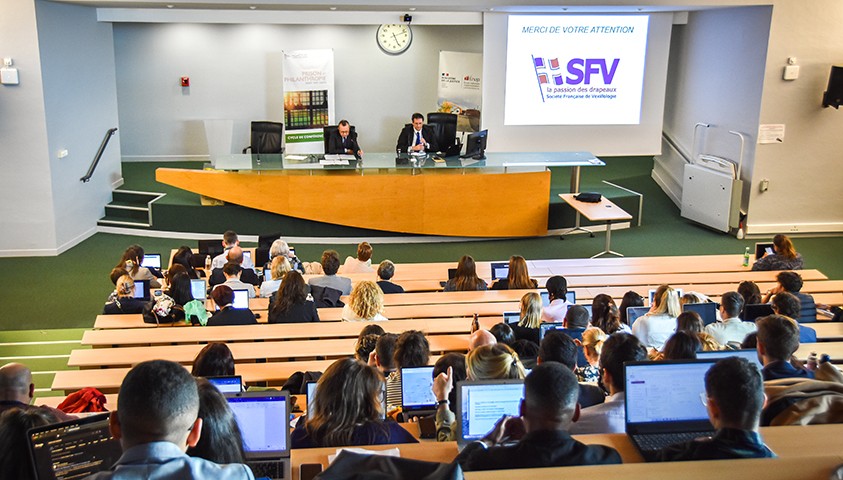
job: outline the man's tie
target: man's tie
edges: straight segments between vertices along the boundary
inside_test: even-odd
[[[417,131],[416,133],[416,137],[415,144],[417,145],[421,143],[420,138],[420,132]]]
[[[347,147],[346,143],[347,137],[342,137],[342,144],[345,149]]]

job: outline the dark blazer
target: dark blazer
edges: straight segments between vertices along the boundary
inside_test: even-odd
[[[208,318],[207,326],[241,325],[248,325],[257,324],[257,321],[252,311],[248,309],[236,309],[229,307],[225,307]]]
[[[104,304],[103,314],[133,314],[142,313],[145,306],[148,302],[142,299],[130,297],[119,297],[116,301]]]
[[[399,293],[405,293],[404,288],[396,284],[389,281],[382,280],[377,282],[377,285],[380,287],[384,294]]]
[[[305,302],[293,305],[284,312],[280,313],[274,309],[269,309],[268,323],[296,323],[319,322],[319,317],[314,301],[305,301]]]
[[[464,471],[491,470],[564,466],[620,464],[621,458],[618,452],[613,448],[600,445],[586,445],[575,440],[565,431],[540,430],[527,433],[516,445],[485,448],[480,442],[473,442],[466,446],[456,459]]]
[[[357,152],[362,149],[359,144],[357,137],[357,133],[354,131],[350,131],[346,141],[346,146],[343,148],[342,138],[338,130],[333,130],[330,135],[328,141],[328,146],[326,154],[347,154],[346,149],[352,150],[353,154],[357,157]]]
[[[711,438],[672,445],[660,451],[660,461],[718,460],[725,459],[754,458],[772,458],[776,456],[763,442],[760,435],[756,432],[733,429],[721,429]]]
[[[539,345],[540,328],[529,328],[520,326],[516,324],[511,326],[516,340],[527,340]]]
[[[405,126],[398,137],[396,149],[400,152],[406,152],[410,146],[414,144],[415,138],[415,130],[411,124]],[[430,152],[434,152],[438,151],[438,145],[433,128],[428,125],[423,125],[421,133],[424,140],[427,142],[428,146],[425,151]]]
[[[262,283],[261,282],[255,271],[250,268],[244,268],[241,272],[240,280],[245,283],[258,286]],[[216,268],[218,269],[213,269],[208,281],[210,287],[213,287],[219,284],[225,283],[226,279],[222,268]]]

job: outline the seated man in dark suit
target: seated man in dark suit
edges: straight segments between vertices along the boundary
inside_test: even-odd
[[[413,152],[434,152],[438,150],[434,131],[432,127],[424,124],[424,118],[422,114],[415,112],[412,116],[412,123],[404,127],[398,137],[396,149],[402,153],[410,151]]]
[[[391,279],[394,275],[395,267],[394,263],[389,260],[384,260],[379,265],[377,272],[378,278],[377,285],[380,287],[384,294],[397,293],[405,293],[404,289],[399,285],[391,282]]]
[[[762,374],[765,381],[786,378],[815,378],[814,372],[801,368],[795,367],[790,361],[793,354],[799,347],[799,332],[798,325],[793,319],[780,315],[774,314],[756,320],[757,328],[757,348],[758,356],[763,364]]]
[[[556,362],[546,362],[534,368],[525,380],[525,398],[521,401],[520,417],[505,417],[498,422],[493,430],[482,439],[466,446],[455,460],[467,471],[564,466],[615,464],[621,463],[621,457],[615,449],[600,445],[586,445],[573,439],[567,430],[572,421],[578,416],[579,409],[577,403],[578,388],[576,378],[571,369]],[[503,439],[521,438],[514,446],[500,446]]]
[[[573,305],[567,309],[564,319],[564,324],[565,328],[560,331],[566,334],[572,339],[581,343],[584,330],[589,327],[590,316],[585,307],[578,305]],[[577,358],[576,361],[578,367],[585,367],[589,364],[584,354],[582,346],[578,346]]]
[[[242,248],[238,246],[232,246],[226,253],[227,264],[232,263],[236,264],[241,267],[241,271],[239,281],[258,287],[261,283],[257,275],[253,269],[244,267],[244,257]],[[225,264],[218,268],[214,268],[209,278],[209,284],[211,287],[226,282],[228,277],[224,273],[223,269]]]
[[[800,300],[794,295],[787,292],[781,292],[773,297],[771,304],[774,313],[794,319],[798,318],[800,311]],[[817,343],[816,331],[812,328],[799,324],[799,340],[800,344],[805,343]]]
[[[537,363],[540,364],[551,361],[559,363],[569,368],[573,371],[577,368],[577,362],[578,350],[581,350],[572,338],[560,330],[550,330],[545,335],[539,348]],[[584,408],[599,404],[604,402],[606,397],[602,389],[596,385],[585,383],[580,383],[578,401],[580,407]]]
[[[787,292],[796,296],[800,302],[800,311],[798,317],[793,317],[798,323],[811,323],[816,322],[817,309],[814,299],[811,295],[802,293],[803,281],[801,275],[792,271],[784,271],[777,274],[776,278],[778,285],[766,292],[763,303],[769,303],[774,295],[783,292]]]
[[[363,152],[358,142],[357,133],[351,130],[350,123],[346,120],[340,120],[337,130],[332,131],[328,140],[326,154],[348,154],[353,155],[358,158],[362,157]]]
[[[232,304],[234,300],[234,291],[227,285],[222,284],[214,288],[211,293],[211,297],[214,301],[220,310],[215,313],[208,319],[207,326],[240,325],[248,325],[257,324],[256,318],[253,312],[247,308],[245,309],[233,308]]]
[[[710,421],[716,430],[716,434],[712,438],[698,439],[664,448],[661,453],[661,461],[717,460],[722,459],[755,458],[768,458],[776,456],[763,442],[759,433],[759,426],[762,409],[765,401],[762,378],[754,364],[743,358],[729,357],[720,360],[711,367],[705,376],[706,404]]]

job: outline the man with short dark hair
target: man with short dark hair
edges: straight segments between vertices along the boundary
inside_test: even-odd
[[[740,344],[746,336],[746,335],[755,331],[757,326],[752,322],[744,322],[739,317],[740,313],[743,309],[744,303],[743,297],[737,292],[725,292],[721,297],[720,308],[720,320],[705,327],[705,332],[713,337],[721,345],[726,345],[730,342]]]
[[[624,362],[647,361],[647,350],[643,343],[635,336],[627,333],[619,332],[610,335],[603,345],[601,352],[599,364],[603,386],[608,389],[609,394],[604,403],[583,409],[579,419],[570,428],[571,433],[578,434],[603,433],[625,433],[625,379]]]
[[[557,362],[569,368],[573,371],[577,368],[577,359],[578,351],[581,350],[570,336],[564,333],[560,330],[550,330],[545,335],[540,345],[537,361],[539,365],[550,361]],[[589,407],[604,402],[606,397],[601,388],[593,384],[579,383],[579,405],[583,408]]]
[[[799,316],[801,307],[800,300],[794,295],[788,292],[781,292],[772,297],[771,306],[774,313],[788,317],[795,320]],[[817,343],[816,331],[814,329],[801,324],[798,324],[800,334],[799,339],[800,344],[805,343]]]
[[[353,284],[349,278],[336,275],[340,265],[340,261],[338,253],[334,250],[326,250],[323,253],[320,261],[324,275],[312,278],[308,282],[309,285],[333,289],[342,292],[342,295],[350,295]]]
[[[399,285],[392,282],[391,280],[394,275],[395,270],[395,266],[393,262],[389,260],[384,260],[379,265],[377,271],[378,278],[377,285],[380,287],[384,294],[399,293],[405,293],[404,289]]]
[[[401,387],[402,383],[401,368],[417,367],[428,365],[430,357],[430,350],[429,343],[423,332],[416,330],[409,330],[400,334],[395,342],[394,359],[395,370],[386,377],[387,391],[387,402],[389,406],[401,406],[402,402]]]
[[[234,290],[247,290],[248,292],[249,298],[255,298],[256,294],[254,286],[245,282],[241,281],[241,277],[243,270],[240,264],[233,262],[227,262],[220,271],[223,275],[226,281],[214,285],[214,289],[224,284]]]
[[[424,124],[424,116],[419,113],[413,113],[411,120],[411,124],[405,126],[399,135],[397,142],[396,149],[402,153],[410,151],[415,152],[434,152],[438,150],[438,146],[436,142],[435,134],[432,127]]]
[[[709,418],[717,433],[713,437],[675,445],[665,448],[661,453],[661,460],[668,461],[711,460],[747,458],[768,458],[776,456],[763,442],[759,433],[759,426],[761,414],[765,401],[762,378],[754,364],[744,358],[734,357],[727,357],[714,364],[705,375],[706,403]]]
[[[787,292],[796,296],[800,302],[800,309],[799,316],[794,318],[798,323],[812,323],[816,322],[817,309],[814,299],[811,295],[801,293],[803,282],[801,275],[792,271],[782,271],[775,276],[779,285],[767,291],[762,303],[768,303],[773,296],[783,292]]]
[[[537,366],[525,379],[525,396],[520,405],[520,417],[505,417],[498,422],[493,430],[481,440],[467,445],[455,460],[467,471],[564,466],[615,464],[621,463],[621,457],[613,448],[600,445],[585,445],[573,439],[567,430],[580,412],[577,402],[578,390],[576,377],[569,368],[555,362],[547,362]],[[500,445],[505,439],[521,438],[515,445],[507,446]]]
[[[541,321],[545,323],[557,323],[563,321],[567,311],[572,304],[567,301],[567,280],[562,276],[556,275],[549,278],[546,282],[546,289],[550,300],[549,305],[542,308],[542,317]]]
[[[792,356],[799,346],[799,332],[798,325],[793,319],[780,315],[774,314],[757,320],[758,331],[757,340],[757,350],[759,358],[764,366],[762,372],[764,381],[784,378],[814,378],[814,372],[793,366],[790,362]]]
[[[224,248],[224,252],[213,258],[211,267],[212,269],[222,268],[229,260],[227,256],[229,250],[234,247],[239,245],[239,238],[236,232],[232,230],[227,230],[223,235],[222,244]],[[246,259],[242,262],[243,268],[254,269],[254,265],[250,259]]]
[[[198,388],[195,380],[184,367],[176,363],[162,360],[154,360],[140,363],[130,370],[122,382],[118,398],[119,409],[110,415],[110,427],[113,437],[121,442],[123,454],[110,470],[87,477],[96,480],[119,479],[238,479],[254,479],[253,474],[247,466],[242,464],[219,465],[201,458],[187,456],[185,450],[198,444],[202,428],[202,419],[198,418],[199,406]]]
[[[344,154],[353,155],[358,158],[362,157],[363,152],[358,142],[357,136],[357,132],[352,130],[348,121],[344,119],[339,122],[337,129],[332,131],[328,139],[328,144],[326,154]]]
[[[580,305],[571,305],[566,313],[563,321],[564,327],[561,331],[567,335],[572,339],[581,343],[583,334],[590,322],[590,316],[586,308]],[[584,354],[583,348],[580,346],[577,351],[576,366],[581,367],[585,367],[589,364]]]

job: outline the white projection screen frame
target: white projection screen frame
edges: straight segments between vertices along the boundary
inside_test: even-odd
[[[652,155],[660,153],[668,60],[673,15],[669,13],[649,13],[642,91],[638,123],[627,124],[505,125],[506,80],[507,76],[507,33],[510,15],[501,13],[485,13],[484,18],[484,51],[482,128],[489,130],[488,151],[510,152],[527,151],[589,151],[599,156]],[[532,94],[539,94],[534,80]],[[592,74],[602,77],[605,73],[600,65],[601,72]],[[526,72],[536,78],[536,71]],[[631,13],[629,17],[640,17]],[[606,67],[611,67],[611,59]]]

